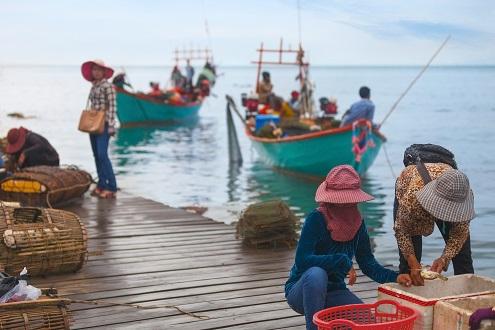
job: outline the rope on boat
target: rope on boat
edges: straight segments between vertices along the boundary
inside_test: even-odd
[[[432,62],[444,47],[450,39],[450,34],[444,41],[441,45],[436,51],[427,63],[418,74],[412,81],[402,94],[399,97],[393,105],[380,124],[381,127],[391,114],[396,108],[400,102],[405,96],[413,86],[416,82],[423,74],[428,68]]]
[[[386,160],[390,169],[392,176],[394,178],[394,182],[395,181],[397,177],[394,170],[390,159],[388,153],[386,146],[386,143],[384,143],[383,146],[384,151]]]

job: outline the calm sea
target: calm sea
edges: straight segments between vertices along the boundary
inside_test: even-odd
[[[199,205],[208,207],[207,216],[228,223],[235,221],[240,211],[249,203],[274,198],[283,198],[301,216],[314,208],[314,193],[318,183],[307,181],[275,172],[261,162],[238,124],[238,131],[244,163],[241,167],[230,166],[228,160],[225,93],[239,99],[240,93],[252,91],[255,78],[255,67],[228,67],[219,69],[221,75],[214,90],[217,97],[210,97],[201,110],[199,121],[180,127],[121,129],[111,143],[110,151],[120,188],[132,193],[154,199],[173,206]],[[434,143],[443,145],[454,152],[461,170],[468,175],[475,194],[477,217],[471,225],[472,245],[477,272],[495,277],[495,67],[433,67],[428,70],[399,106],[383,127],[382,131],[388,138],[386,148],[390,161],[390,167],[383,149],[364,179],[364,188],[377,199],[361,207],[372,234],[377,259],[397,265],[397,248],[392,229],[392,213],[394,178],[402,168],[402,155],[405,148],[412,143]],[[59,152],[63,164],[75,164],[95,174],[95,169],[88,137],[76,129],[80,112],[85,105],[90,85],[81,78],[78,67],[48,67],[0,66],[0,134],[4,136],[9,128],[22,125],[47,137]],[[357,91],[361,85],[369,85],[376,108],[376,119],[380,120],[421,68],[415,67],[313,67],[311,73],[316,85],[316,96],[337,96],[340,114],[357,98]],[[147,90],[148,81],[166,81],[170,71],[168,67],[125,67],[131,82],[137,90]],[[287,95],[296,87],[295,70],[287,68],[272,68],[272,74],[277,94]],[[437,231],[424,240],[424,262],[430,262],[441,253],[444,243]],[[19,112],[34,118],[22,120],[7,117],[8,112]]]

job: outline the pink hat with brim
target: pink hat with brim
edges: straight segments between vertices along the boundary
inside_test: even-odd
[[[81,67],[81,72],[85,80],[90,81],[90,82],[94,80],[92,73],[92,69],[94,65],[101,67],[105,70],[104,77],[106,79],[108,79],[112,77],[115,71],[111,68],[106,66],[104,62],[101,60],[91,60],[93,61],[88,61],[83,63]]]
[[[348,165],[341,165],[333,168],[328,174],[325,180],[321,183],[316,192],[315,201],[319,203],[347,204],[364,202],[369,201],[374,199],[374,197],[361,190],[361,184],[359,175],[354,169],[354,168]]]
[[[21,128],[14,128],[10,129],[7,135],[7,145],[6,150],[5,150],[7,154],[14,154],[21,150],[25,143],[28,130],[23,127],[19,127]]]

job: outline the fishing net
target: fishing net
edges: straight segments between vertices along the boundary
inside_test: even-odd
[[[75,167],[36,166],[26,168],[19,171],[1,181],[0,186],[0,200],[18,202],[26,206],[46,206],[59,205],[66,202],[83,195],[89,188],[92,182],[90,174]]]
[[[272,200],[253,204],[249,206],[243,211],[237,224],[237,238],[241,238],[246,245],[260,248],[284,246],[291,248],[296,245],[298,238],[298,231],[300,227],[300,219],[294,215],[287,204],[280,200]]]
[[[17,274],[26,266],[31,276],[44,275],[52,273],[63,273],[74,272],[80,269],[86,260],[87,254],[87,232],[79,217],[73,213],[61,210],[24,207],[12,207],[0,201],[0,234],[4,238],[0,243],[0,267],[10,274]]]

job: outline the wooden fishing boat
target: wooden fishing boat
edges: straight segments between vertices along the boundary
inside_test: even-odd
[[[362,155],[359,162],[353,150],[353,130],[352,126],[346,127],[275,139],[256,137],[250,129],[246,129],[246,134],[251,141],[253,146],[265,162],[270,165],[278,168],[311,175],[324,176],[328,173],[330,169],[338,165],[347,164],[352,165],[361,176],[370,168],[379,152],[382,144],[385,140],[384,136],[375,130],[370,134],[368,142],[371,141]]]
[[[122,127],[126,127],[144,125],[150,125],[174,123],[179,123],[193,119],[197,116],[202,104],[201,101],[182,104],[175,104],[165,102],[144,94],[130,92],[116,86],[117,108],[117,115]]]
[[[333,166],[345,164],[352,165],[361,176],[370,168],[379,152],[382,144],[386,139],[379,131],[373,128],[371,122],[362,120],[346,127],[325,128],[314,131],[308,129],[295,135],[287,134],[268,138],[259,136],[252,124],[246,119],[258,117],[256,110],[246,108],[245,120],[238,110],[232,98],[227,96],[228,106],[238,114],[245,124],[245,130],[246,134],[261,157],[267,164],[283,170],[315,176],[325,176]],[[263,43],[258,50],[259,54],[259,60],[252,63],[258,64],[256,87],[258,85],[262,64],[277,65],[295,65],[299,67],[298,78],[300,82],[300,120],[315,124],[317,120],[314,109],[313,93],[312,86],[308,78],[309,63],[303,62],[304,52],[300,45],[298,50],[284,49],[281,42],[279,49],[263,49]],[[274,61],[263,61],[263,52],[274,53],[278,55],[278,59]],[[283,59],[283,53],[296,54],[296,60],[292,62]]]
[[[125,89],[125,85],[132,87],[129,83],[115,84],[117,109],[117,114],[121,127],[125,127],[168,124],[173,123],[177,124],[184,123],[196,118],[204,100],[210,94],[210,88],[214,86],[216,75],[213,64],[213,58],[209,49],[200,49],[196,50],[175,50],[175,65],[174,69],[179,73],[181,83],[173,85],[174,87],[164,91],[157,90],[162,94],[152,96],[148,94],[132,92]],[[186,83],[186,77],[182,75],[178,69],[179,62],[184,61],[188,63],[193,60],[204,60],[206,63],[202,71],[198,75],[198,80],[197,85],[192,82]]]

